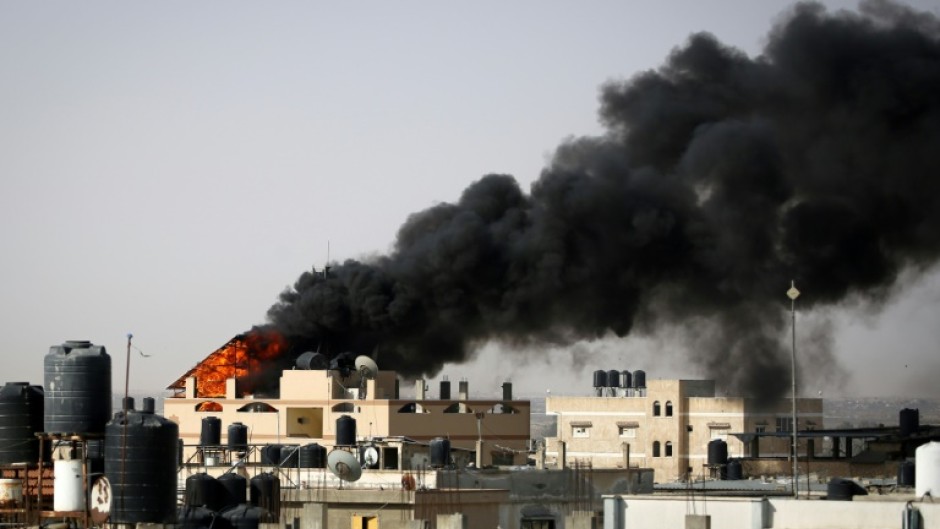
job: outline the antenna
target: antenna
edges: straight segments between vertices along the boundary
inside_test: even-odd
[[[340,481],[340,490],[343,486],[343,482],[355,482],[361,477],[362,471],[360,464],[352,454],[343,450],[333,450],[328,456],[327,465],[329,469]]]

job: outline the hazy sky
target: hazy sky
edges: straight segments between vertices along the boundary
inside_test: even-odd
[[[407,215],[437,203],[455,200],[468,184],[489,172],[512,173],[526,188],[566,137],[601,134],[596,115],[599,85],[656,67],[694,31],[707,31],[752,55],[759,54],[767,31],[789,2],[720,1],[716,2],[355,2],[0,2],[0,247],[0,318],[3,330],[3,380],[42,383],[42,360],[51,345],[82,338],[106,346],[113,359],[115,389],[124,385],[126,332],[134,332],[134,345],[151,357],[132,356],[131,385],[142,390],[160,390],[234,335],[264,321],[266,311],[302,271],[336,260],[387,252]],[[861,318],[830,314],[838,328],[835,346],[849,376],[841,387],[807,388],[806,393],[939,396],[940,276],[916,279],[885,312]],[[636,341],[584,344],[519,363],[490,348],[476,364],[444,371],[453,380],[466,376],[482,391],[495,391],[502,378],[511,377],[521,393],[586,390],[594,368],[645,368],[650,376],[696,376],[666,342]],[[579,376],[583,384],[563,382],[562,374]],[[825,2],[834,9],[854,6],[854,2]],[[913,4],[937,12],[935,1]],[[609,365],[626,357],[630,365]]]

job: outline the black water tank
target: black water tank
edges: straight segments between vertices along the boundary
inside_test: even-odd
[[[323,370],[327,368],[329,364],[329,360],[324,354],[315,352],[305,352],[298,357],[295,364],[298,369],[305,370]]]
[[[631,372],[627,370],[623,370],[621,373],[621,387],[626,388],[633,388],[633,377]]]
[[[919,409],[913,409],[905,408],[900,411],[899,418],[899,432],[902,437],[908,437],[916,433],[919,429]]]
[[[593,376],[593,386],[596,388],[607,387],[607,373],[602,370],[595,370]]]
[[[184,505],[188,507],[204,507],[212,511],[218,511],[224,504],[224,496],[225,492],[218,480],[212,476],[206,473],[196,473],[186,478],[185,485]]]
[[[204,417],[201,422],[200,443],[199,441],[200,446],[219,446],[221,443],[221,419],[217,417]]]
[[[221,486],[222,497],[221,500],[222,509],[233,507],[247,502],[247,491],[248,479],[242,476],[234,473],[227,473],[220,476],[216,479]]]
[[[430,445],[430,464],[432,468],[442,468],[450,464],[450,449],[451,447],[449,439],[443,438],[436,438],[431,440]]]
[[[281,460],[280,454],[281,450],[281,445],[275,444],[269,444],[262,447],[260,451],[260,461],[262,465],[274,466],[279,464]]]
[[[727,480],[743,480],[743,468],[740,460],[736,459],[730,459],[727,464],[726,477]]]
[[[247,505],[241,505],[225,510],[221,514],[222,519],[226,522],[225,527],[228,529],[258,529],[261,522],[269,522],[271,518],[270,514],[261,508]]]
[[[356,420],[348,415],[341,415],[336,421],[336,446],[352,446],[356,445]]]
[[[111,360],[104,347],[94,345],[86,341],[69,341],[61,345],[52,347],[44,359],[44,432],[58,434],[77,434],[103,433],[111,415],[112,392],[111,387]]]
[[[855,495],[867,495],[867,491],[857,483],[851,480],[839,478],[832,478],[827,485],[827,500],[842,501],[852,501]]]
[[[439,390],[441,400],[447,400],[451,399],[451,384],[449,380],[442,380],[440,383],[440,392]]]
[[[713,439],[708,443],[707,454],[707,462],[708,466],[726,465],[728,461],[728,450],[727,443],[720,439]]]
[[[261,473],[251,478],[249,482],[250,495],[250,501],[251,505],[261,508],[275,518],[270,521],[277,521],[280,509],[280,482],[278,477],[274,475],[266,473]]]
[[[310,443],[299,448],[299,468],[326,468],[327,452],[325,447],[315,443]]]
[[[244,424],[240,422],[236,422],[229,425],[227,431],[227,441],[229,449],[243,452],[247,450],[248,436],[248,427]]]
[[[298,455],[299,447],[298,445],[282,445],[280,449],[279,458],[281,468],[297,468],[299,459]]]
[[[40,386],[32,386],[26,382],[11,382],[0,388],[0,464],[35,463],[39,460],[39,441],[35,434],[43,431],[44,409],[44,392]]]
[[[178,520],[178,529],[208,529],[214,526],[215,512],[201,506],[191,507],[193,506],[185,506],[180,509]]]
[[[620,372],[616,370],[609,370],[606,375],[607,381],[607,386],[613,388],[622,387],[620,376]]]
[[[133,411],[126,415],[120,411],[107,425],[105,436],[105,473],[111,485],[112,496],[110,523],[172,523],[177,517],[177,466],[179,430],[177,424],[158,415]]]
[[[638,389],[641,388],[646,388],[646,375],[645,371],[641,370],[637,370],[633,372],[633,387]]]
[[[909,461],[902,461],[898,467],[898,471],[897,482],[898,486],[909,487],[913,487],[916,485],[915,478],[915,473],[916,467],[915,462]]]

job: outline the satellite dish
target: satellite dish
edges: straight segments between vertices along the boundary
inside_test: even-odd
[[[363,448],[361,454],[363,467],[371,469],[377,468],[379,461],[379,454],[377,449],[373,446],[368,446]]]
[[[333,450],[328,456],[327,464],[330,471],[342,481],[352,482],[356,481],[361,477],[362,471],[361,467],[354,455],[343,450]]]
[[[362,354],[355,359],[355,365],[362,378],[367,379],[374,379],[379,370],[376,362],[369,357]]]

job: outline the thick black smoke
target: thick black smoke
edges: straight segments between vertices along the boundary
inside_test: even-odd
[[[604,136],[576,139],[562,145],[527,195],[509,175],[487,175],[467,188],[457,203],[439,205],[411,216],[400,230],[393,253],[370,262],[347,261],[327,273],[305,272],[269,311],[270,322],[293,343],[336,353],[347,350],[369,354],[378,346],[382,367],[413,375],[437,373],[445,363],[465,361],[477,346],[492,339],[514,344],[565,343],[633,332],[654,333],[659,326],[687,323],[701,331],[690,361],[716,372],[746,394],[765,398],[785,392],[789,379],[788,300],[783,296],[793,278],[803,293],[800,305],[836,304],[850,296],[878,303],[905,269],[924,270],[940,257],[940,23],[936,17],[884,2],[863,3],[859,13],[830,13],[815,3],[799,5],[770,33],[763,55],[753,59],[705,34],[694,35],[658,69],[603,86],[600,115],[608,131]]]

